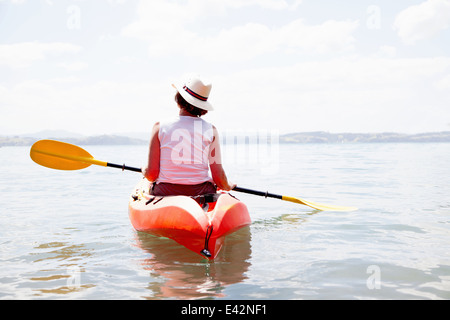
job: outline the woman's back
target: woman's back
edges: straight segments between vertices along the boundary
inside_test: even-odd
[[[160,143],[160,169],[158,182],[165,182],[177,184],[199,184],[208,181],[212,181],[209,171],[209,156],[210,146],[214,138],[213,127],[210,123],[198,117],[184,116],[180,116],[172,121],[161,122],[158,136]]]

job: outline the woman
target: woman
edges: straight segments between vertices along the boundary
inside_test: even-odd
[[[150,193],[158,196],[175,195],[195,196],[216,192],[218,188],[227,191],[231,190],[236,186],[229,183],[222,165],[218,132],[215,127],[200,117],[214,109],[208,101],[212,85],[204,83],[201,79],[195,77],[190,79],[183,85],[173,85],[177,92],[175,100],[180,110],[178,118],[172,121],[156,123],[152,129],[147,166],[142,169],[143,174],[149,181],[153,182]]]

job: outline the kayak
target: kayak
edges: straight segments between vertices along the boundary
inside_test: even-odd
[[[223,192],[194,197],[184,196],[154,196],[149,194],[150,182],[144,178],[137,185],[129,200],[129,218],[134,228],[138,231],[172,239],[192,251],[211,260],[216,258],[222,247],[226,236],[242,228],[251,224],[251,219],[246,205],[229,193]]]

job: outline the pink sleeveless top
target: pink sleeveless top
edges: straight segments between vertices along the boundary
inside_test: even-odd
[[[160,171],[157,183],[163,182],[168,183],[190,185],[199,184],[208,181],[212,181],[209,171],[209,147],[213,140],[213,125],[198,117],[182,116],[178,118],[172,121],[164,122],[160,123],[159,137],[160,143]]]

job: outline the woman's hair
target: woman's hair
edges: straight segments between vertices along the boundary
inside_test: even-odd
[[[192,105],[185,100],[181,95],[181,94],[177,92],[177,93],[175,96],[175,100],[179,107],[185,110],[191,114],[199,117],[204,115],[209,111],[201,109]]]

